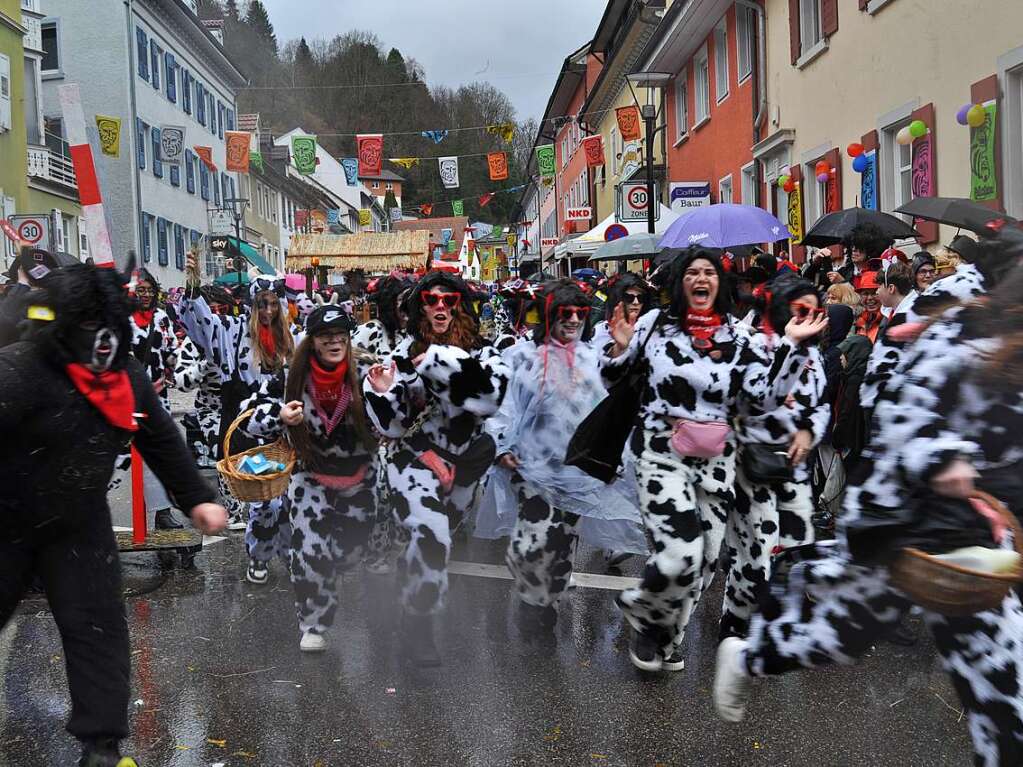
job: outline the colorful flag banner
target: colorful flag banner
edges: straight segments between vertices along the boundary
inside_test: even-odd
[[[185,145],[185,127],[179,126],[162,125],[160,133],[160,158],[162,162],[174,165],[180,165],[183,160]]]
[[[483,207],[487,205],[491,200],[494,196],[494,193],[485,193],[479,197],[478,201],[480,206]]]
[[[616,109],[616,116],[619,129],[623,141],[630,141],[637,140],[641,137],[640,122],[640,115],[638,107],[634,106],[630,106],[620,107]]]
[[[294,213],[294,219],[296,228],[304,228],[307,224],[309,211],[306,209],[296,209]]]
[[[301,174],[310,175],[315,172],[317,163],[316,152],[316,136],[308,135],[297,135],[292,137],[292,157],[296,170]]]
[[[866,209],[871,210],[878,210],[877,179],[877,154],[875,149],[864,153],[867,164],[861,175],[861,206]]]
[[[331,209],[327,211],[327,221],[328,225],[335,225],[339,223],[340,210],[336,209]]]
[[[535,153],[539,172],[541,179],[553,179],[556,174],[556,169],[555,146],[551,144],[536,147]]]
[[[433,203],[427,203],[419,206],[419,212],[424,216],[428,216],[432,215],[433,207]]]
[[[389,217],[391,222],[394,223],[398,222],[402,220],[402,213],[401,208],[397,207],[392,207],[389,212]]]
[[[971,199],[975,201],[988,201],[997,199],[997,168],[995,144],[996,140],[997,101],[991,99],[982,105],[987,118],[983,124],[970,130]]]
[[[420,164],[420,158],[416,157],[404,157],[402,158],[389,158],[389,161],[407,170],[411,169],[411,168]]]
[[[515,124],[511,122],[509,122],[486,126],[487,133],[500,136],[504,141],[509,143],[513,140],[515,132]]]
[[[358,182],[358,160],[354,157],[341,158],[340,163],[344,171],[347,185],[350,186],[355,186]]]
[[[446,249],[448,253],[456,253],[456,241],[452,239],[447,244]]]
[[[225,134],[226,152],[226,170],[230,172],[248,173],[249,167],[249,157],[251,136],[249,132],[227,130]]]
[[[371,213],[370,209],[359,209],[359,226],[369,226],[372,224],[372,220]]]
[[[377,176],[382,172],[383,140],[382,134],[361,134],[356,136],[357,142],[357,153],[359,164],[359,177]]]
[[[322,233],[326,232],[328,226],[327,219],[327,215],[324,211],[316,209],[312,209],[309,214],[311,229],[313,233]]]
[[[448,135],[448,130],[431,130],[429,131],[422,131],[421,135],[437,144],[441,143]]]
[[[102,154],[116,158],[119,158],[119,150],[121,123],[121,119],[117,117],[96,114],[95,118],[100,140],[100,147]]]
[[[516,234],[512,233],[506,234],[506,242],[509,248],[514,249],[517,239]]]
[[[444,187],[449,189],[459,187],[458,156],[438,157],[439,173]]]
[[[494,181],[505,180],[508,178],[508,167],[507,154],[504,152],[490,152],[487,156],[490,180]]]
[[[193,149],[200,160],[209,170],[214,172],[218,170],[212,158],[212,147],[195,145]]]
[[[261,173],[265,171],[264,161],[261,152],[257,151],[249,151],[249,165],[258,169]]]
[[[598,134],[585,137],[582,141],[587,167],[596,167],[603,166],[605,162],[603,139],[602,135]]]
[[[451,200],[452,210],[452,215],[457,216],[464,216],[464,205],[463,200],[459,199],[459,200]]]
[[[441,228],[441,239],[444,246],[446,247],[448,243],[452,240],[453,234],[453,230],[450,228]]]
[[[793,244],[801,244],[804,235],[803,224],[802,195],[800,190],[797,189],[788,195],[787,214],[787,226],[792,236],[791,240]]]

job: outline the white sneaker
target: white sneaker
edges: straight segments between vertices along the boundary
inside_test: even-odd
[[[672,672],[676,672],[683,671],[685,667],[685,661],[679,648],[674,648],[671,654],[667,657],[663,659],[661,666],[662,670]]]
[[[246,580],[251,583],[257,585],[262,585],[267,583],[268,579],[268,564],[254,559],[250,559],[246,572]]]
[[[327,643],[325,639],[322,635],[309,631],[303,633],[300,642],[300,650],[303,652],[323,652],[326,648]]]
[[[717,652],[716,671],[713,688],[713,697],[716,710],[723,720],[731,722],[743,721],[752,681],[745,668],[743,654],[748,646],[747,642],[737,637],[727,637],[719,644]]]

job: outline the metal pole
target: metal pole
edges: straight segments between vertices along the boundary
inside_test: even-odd
[[[238,216],[236,211],[231,211],[235,214],[234,216],[236,236],[236,261],[235,265],[238,270],[237,275],[237,283],[240,289],[242,287],[241,264],[244,259],[241,251],[240,228],[240,217]]]
[[[653,166],[654,152],[654,135],[656,114],[653,106],[649,104],[643,107],[643,113],[646,137],[646,177],[647,205],[648,209],[647,218],[648,234],[655,235],[655,205],[660,203],[654,197],[654,170]]]

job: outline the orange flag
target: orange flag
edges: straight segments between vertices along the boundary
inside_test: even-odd
[[[209,170],[214,172],[218,170],[212,158],[212,147],[208,146],[201,146],[195,145],[194,148],[196,154],[203,163]]]
[[[605,162],[603,140],[603,136],[598,134],[585,137],[582,141],[586,162],[588,167],[604,166]]]
[[[506,152],[489,152],[487,156],[489,170],[490,180],[495,181],[506,180],[508,177],[508,165]]]
[[[641,136],[640,123],[640,114],[638,108],[634,106],[621,107],[616,109],[616,116],[620,132],[623,140],[628,141],[638,140]]]
[[[249,132],[237,131],[225,131],[226,153],[226,171],[249,173],[249,151],[251,138]]]

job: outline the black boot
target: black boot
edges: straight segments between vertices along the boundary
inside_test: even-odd
[[[553,605],[543,606],[534,606],[520,600],[518,608],[520,626],[526,631],[551,631],[555,626],[558,618],[556,609]]]
[[[433,615],[414,615],[406,612],[402,620],[402,642],[407,659],[414,665],[424,668],[431,668],[440,666],[442,662],[435,643]]]
[[[137,767],[136,762],[129,757],[123,757],[119,749],[119,743],[117,739],[96,739],[83,742],[83,753],[78,763],[78,767]]]
[[[169,508],[160,509],[155,512],[155,529],[160,530],[173,530],[184,529],[184,525],[178,521],[174,514],[173,509]]]

